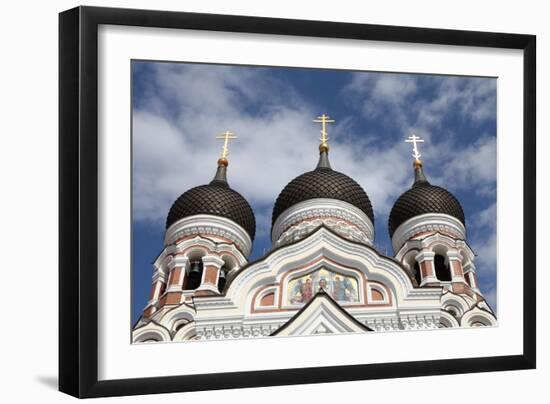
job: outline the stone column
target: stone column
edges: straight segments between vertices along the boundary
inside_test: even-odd
[[[464,276],[468,278],[470,286],[475,292],[480,293],[477,282],[477,278],[475,270],[476,269],[473,263],[467,263],[464,268],[465,274]]]
[[[462,258],[461,254],[457,251],[447,251],[447,257],[449,261],[449,268],[451,272],[451,281],[456,282],[465,283],[465,280],[462,265]]]
[[[151,289],[150,298],[147,305],[144,310],[144,316],[149,317],[157,310],[156,306],[161,296],[163,289],[166,284],[166,275],[158,270],[154,274]]]
[[[176,305],[181,303],[182,299],[183,283],[185,275],[186,267],[188,264],[188,258],[183,256],[176,256],[168,265],[169,273],[169,277],[166,297],[165,302],[166,305]]]
[[[224,261],[218,256],[214,255],[208,255],[203,257],[202,256],[203,268],[203,272],[201,281],[201,285],[197,289],[198,295],[209,294],[213,293],[215,294],[219,294],[218,287],[217,287],[219,278],[220,270],[223,265],[224,265]]]
[[[435,274],[434,259],[435,253],[428,251],[420,251],[414,258],[418,261],[421,273],[421,286],[431,283],[437,283],[439,282]]]
[[[189,258],[182,256],[176,256],[174,260],[171,261],[169,265],[170,269],[170,274],[168,283],[168,287],[167,291],[170,292],[182,291],[187,269],[189,265]]]

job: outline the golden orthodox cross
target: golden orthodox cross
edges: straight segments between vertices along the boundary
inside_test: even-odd
[[[222,149],[222,153],[221,158],[226,158],[229,153],[228,146],[229,139],[230,140],[239,138],[233,133],[228,131],[227,131],[215,137],[218,139],[223,139],[224,143]]]
[[[422,143],[425,141],[424,140],[414,134],[410,135],[405,141],[405,142],[414,144],[413,145],[413,152],[412,156],[417,160],[419,160],[421,156],[418,149],[417,144],[418,143]]]
[[[325,114],[321,114],[323,115],[317,117],[313,122],[317,123],[321,123],[321,145],[326,146],[327,146],[328,138],[328,134],[326,130],[326,124],[329,123],[334,123],[335,121]]]

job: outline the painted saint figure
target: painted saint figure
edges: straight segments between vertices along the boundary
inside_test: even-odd
[[[342,281],[340,277],[336,275],[334,282],[334,290],[332,295],[335,300],[338,301],[342,301],[346,300],[346,289],[345,285],[346,279],[344,279],[344,284]]]
[[[302,297],[303,281],[302,279],[298,279],[292,290],[292,294],[290,299],[292,303],[298,303],[302,301]]]
[[[309,277],[306,281],[306,283],[302,285],[301,298],[301,302],[304,303],[308,302],[312,298],[313,294],[311,280]]]
[[[344,278],[343,282],[344,286],[344,292],[347,301],[353,301],[351,302],[357,301],[356,291],[353,284],[352,283],[349,278]]]
[[[328,292],[328,285],[327,281],[325,277],[321,277],[318,284],[318,290],[323,290],[326,292]]]

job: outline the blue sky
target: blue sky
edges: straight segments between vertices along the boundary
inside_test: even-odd
[[[413,178],[411,147],[403,140],[413,132],[426,140],[420,149],[426,174],[431,183],[445,187],[459,199],[465,211],[468,241],[478,256],[476,262],[481,290],[496,311],[496,78],[487,78],[270,67],[255,67],[135,61],[132,65],[133,109],[133,253],[132,318],[136,321],[147,302],[150,290],[153,261],[162,250],[165,219],[172,202],[189,188],[209,182],[214,175],[221,144],[216,135],[226,130],[234,131],[240,138],[230,146],[228,177],[230,186],[245,196],[255,211],[257,227],[251,260],[257,258],[270,248],[271,212],[277,195],[291,179],[315,167],[318,158],[319,126],[311,121],[325,112],[337,121],[329,128],[330,158],[332,168],[353,177],[369,194],[374,210],[377,249],[393,254],[387,227],[388,215],[395,200],[411,186]]]

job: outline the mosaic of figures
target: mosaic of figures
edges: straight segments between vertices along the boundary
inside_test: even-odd
[[[288,284],[287,294],[289,303],[298,305],[307,303],[321,288],[338,302],[345,303],[353,303],[359,301],[358,283],[356,279],[352,277],[329,271],[323,268],[292,280]]]

